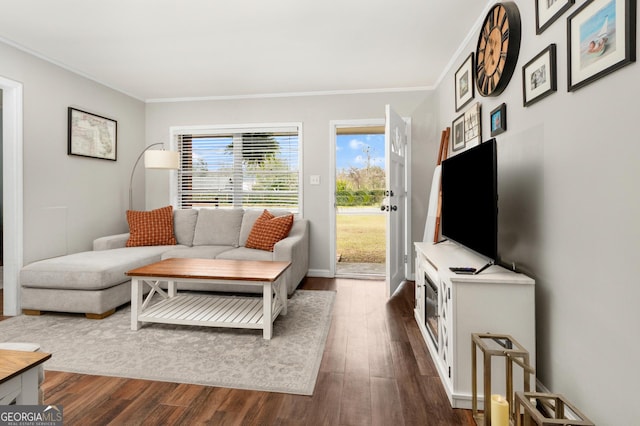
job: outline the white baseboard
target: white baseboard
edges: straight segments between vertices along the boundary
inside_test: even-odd
[[[306,275],[309,277],[333,278],[333,274],[332,276],[330,270],[310,269],[309,269]]]

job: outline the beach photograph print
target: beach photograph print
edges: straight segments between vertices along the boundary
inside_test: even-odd
[[[590,18],[580,25],[579,33],[580,39],[580,68],[583,69],[611,54],[616,51],[616,0],[610,0],[603,8],[599,10]]]
[[[579,88],[635,60],[635,42],[629,34],[635,34],[635,7],[629,7],[633,0],[595,0],[586,3],[568,18],[568,35],[569,91]]]

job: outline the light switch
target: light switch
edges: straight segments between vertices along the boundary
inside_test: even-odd
[[[310,184],[313,185],[320,185],[320,175],[310,175]]]

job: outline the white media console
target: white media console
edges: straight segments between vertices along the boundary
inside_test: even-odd
[[[436,366],[452,407],[470,409],[472,393],[471,360],[471,333],[482,333],[509,334],[529,351],[531,365],[535,368],[536,350],[535,341],[535,282],[527,276],[493,265],[476,275],[465,275],[452,273],[448,267],[468,267],[481,268],[486,262],[472,252],[452,242],[446,241],[438,244],[423,242],[415,243],[416,252],[415,295],[416,299],[415,317],[427,346]],[[492,393],[505,394],[505,363],[495,356],[492,365]],[[478,352],[478,388],[480,407],[482,407],[482,354]],[[522,387],[522,373],[514,371],[516,391]]]

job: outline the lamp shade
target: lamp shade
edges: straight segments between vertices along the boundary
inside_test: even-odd
[[[158,150],[147,150],[145,153],[145,157],[144,161],[145,165],[145,168],[152,169],[179,169],[180,160],[180,156],[178,152],[174,151]]]

